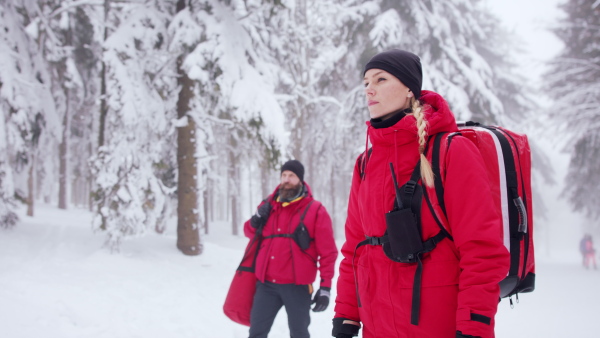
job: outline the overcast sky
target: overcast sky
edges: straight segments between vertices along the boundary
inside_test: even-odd
[[[503,20],[505,27],[514,32],[518,38],[522,39],[524,51],[528,54],[521,59],[524,72],[537,79],[543,70],[543,62],[555,55],[562,47],[562,43],[547,28],[554,25],[563,12],[557,8],[557,4],[566,2],[566,0],[484,0],[492,11]]]

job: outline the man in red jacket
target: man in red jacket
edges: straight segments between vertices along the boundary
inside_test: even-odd
[[[324,311],[329,303],[331,285],[334,274],[334,267],[338,252],[334,239],[331,219],[325,208],[313,198],[310,187],[304,181],[304,167],[298,160],[290,160],[281,167],[281,183],[270,196],[259,205],[256,213],[244,225],[245,236],[253,238],[258,228],[262,230],[263,240],[257,256],[255,271],[258,281],[251,313],[249,338],[266,338],[277,314],[281,307],[285,306],[288,318],[288,322],[291,338],[310,338],[308,330],[311,304],[315,304],[311,311],[318,312]],[[313,290],[312,283],[316,280],[317,269],[320,275],[320,288],[311,300]]]

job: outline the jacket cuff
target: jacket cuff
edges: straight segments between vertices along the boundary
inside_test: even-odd
[[[332,285],[332,280],[330,279],[321,279],[320,284],[320,288],[326,287],[327,288],[331,289]]]
[[[494,319],[490,317],[472,312],[468,309],[458,309],[457,314],[457,331],[460,331],[464,336],[483,337],[485,338],[490,337],[494,337]]]
[[[340,334],[348,335],[353,337],[358,335],[358,333],[361,327],[360,325],[348,324],[344,324],[343,322],[348,319],[339,317],[333,319],[333,324],[332,337],[336,337]]]

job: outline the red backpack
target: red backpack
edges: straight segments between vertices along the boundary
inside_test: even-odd
[[[431,136],[430,141],[433,141],[431,163],[435,178],[435,197],[439,204],[441,210],[434,210],[428,194],[424,194],[425,199],[440,228],[446,233],[444,223],[447,218],[445,208],[443,179],[444,169],[439,163],[444,163],[445,157],[454,136],[461,135],[472,141],[475,146],[479,149],[484,161],[494,197],[494,202],[502,216],[503,230],[503,241],[510,253],[510,267],[508,275],[500,284],[500,294],[502,298],[533,291],[535,287],[535,268],[533,238],[533,224],[531,178],[531,153],[529,143],[526,135],[513,132],[501,127],[481,125],[475,122],[458,123],[459,131],[452,133],[441,133]]]

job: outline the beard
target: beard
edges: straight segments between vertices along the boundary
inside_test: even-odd
[[[299,196],[303,186],[301,182],[296,185],[295,185],[288,183],[284,183],[280,185],[279,192],[279,197],[281,201],[288,201],[288,202],[295,198]]]

